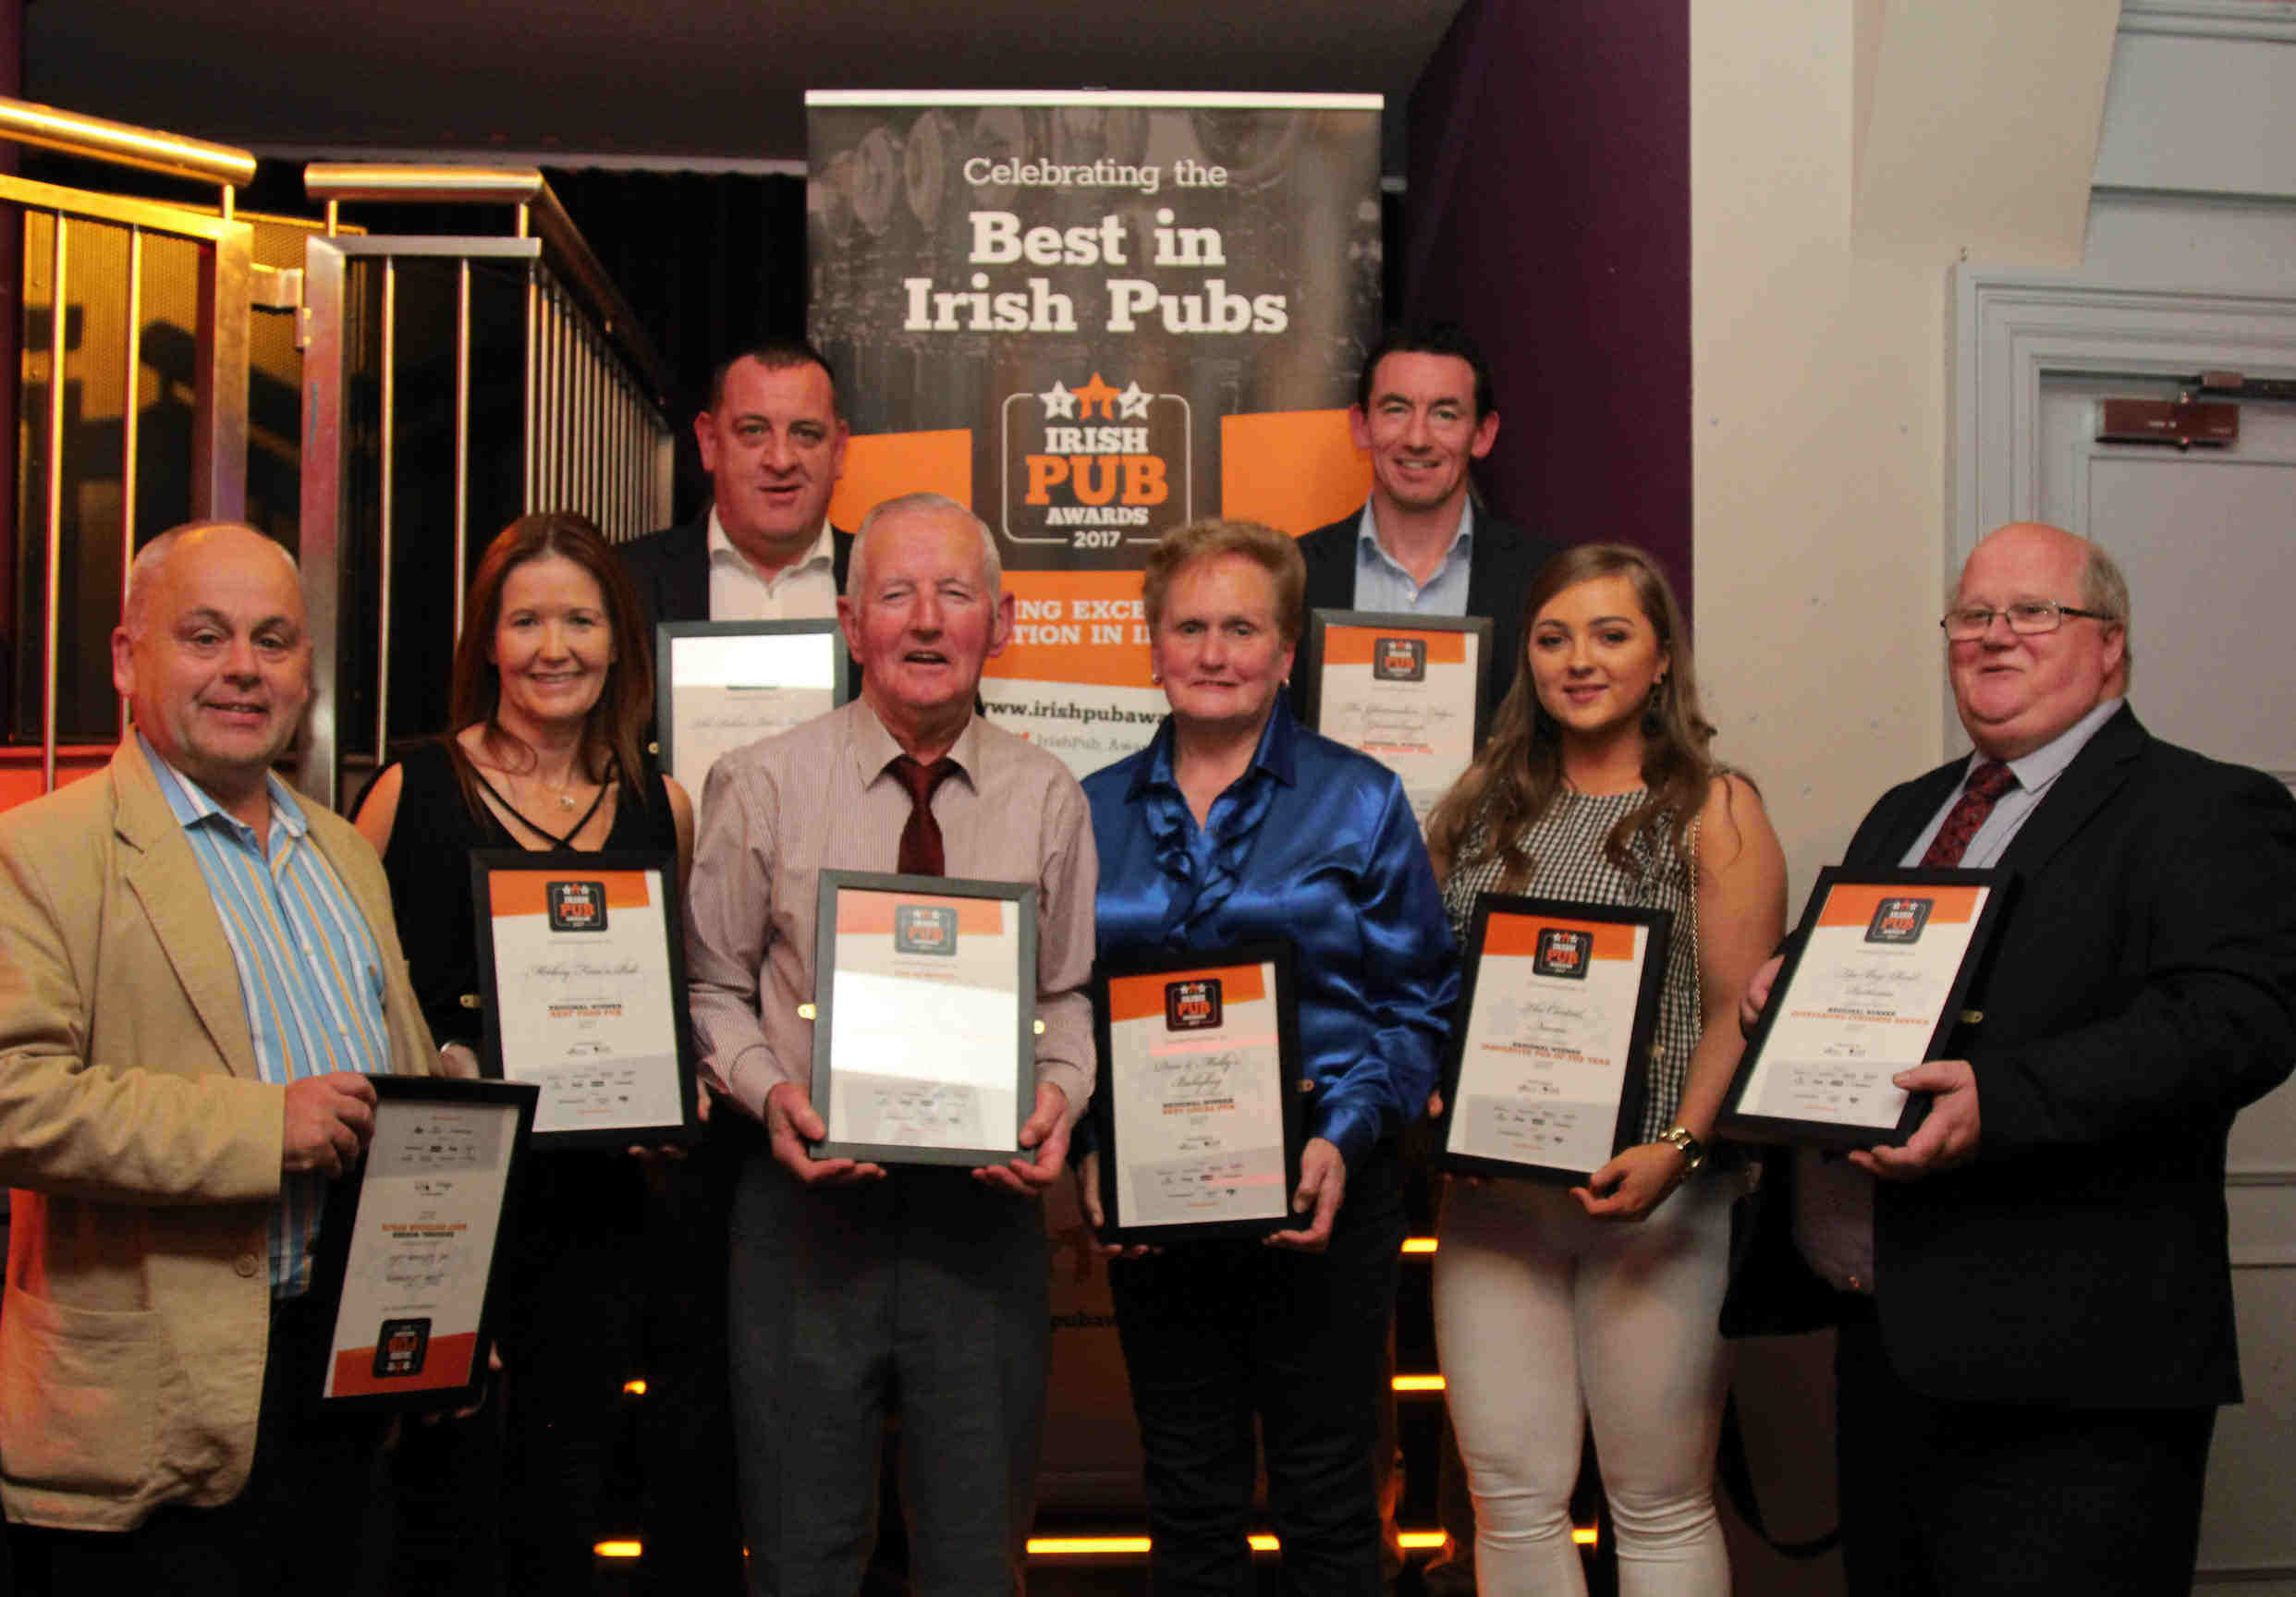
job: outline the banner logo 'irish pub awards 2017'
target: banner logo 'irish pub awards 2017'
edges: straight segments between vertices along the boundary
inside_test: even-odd
[[[1130,379],[1119,387],[1096,370],[1076,386],[1059,375],[1044,390],[1008,396],[1002,407],[1003,512],[1005,535],[1019,543],[1058,544],[1074,550],[1112,549],[1130,542],[1151,543],[1165,530],[1191,519],[1189,401],[1181,395],[1150,393]]]

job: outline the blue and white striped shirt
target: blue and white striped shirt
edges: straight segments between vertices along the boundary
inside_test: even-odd
[[[205,877],[237,968],[242,999],[262,1080],[280,1084],[332,1072],[388,1073],[391,1060],[379,948],[362,913],[318,847],[308,840],[309,822],[295,797],[275,777],[268,778],[271,812],[268,850],[252,828],[223,811],[201,787],[168,764],[139,733],[143,753]],[[275,1299],[297,1296],[309,1286],[311,1247],[324,1201],[326,1179],[315,1173],[284,1176],[270,1237],[270,1278]]]

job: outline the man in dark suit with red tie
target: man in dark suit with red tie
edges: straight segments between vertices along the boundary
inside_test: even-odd
[[[1994,531],[1971,554],[1944,622],[1954,701],[1976,752],[1884,795],[1850,844],[1847,867],[1997,866],[2012,879],[2007,910],[1944,1057],[1899,1074],[1898,1085],[1930,1096],[1927,1115],[1903,1147],[1771,1160],[1753,1248],[1725,1310],[1725,1330],[1752,1333],[1835,1320],[1844,1551],[1852,1594],[2185,1592],[2191,1587],[2207,1453],[2217,1406],[2241,1398],[2223,1192],[2226,1138],[2235,1114],[2287,1077],[2296,1055],[2296,802],[2278,782],[2152,738],[2130,708],[2127,586],[2105,552],[2058,528],[2018,523]],[[1765,1001],[1774,961],[1747,995],[1750,1016]]]

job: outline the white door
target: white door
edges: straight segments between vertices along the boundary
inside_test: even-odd
[[[2160,379],[2082,372],[2042,375],[2034,467],[2038,515],[2101,543],[2127,573],[2132,596],[2132,704],[2153,733],[2214,757],[2265,770],[2296,789],[2296,401],[2243,403],[2239,445],[2220,451],[2095,443],[2095,403],[2102,396],[2174,397],[2175,386]],[[2246,1402],[2220,1415],[2212,1455],[2200,1554],[2200,1588],[2236,1583],[2244,1593],[2296,1593],[2296,1470],[2289,1467],[2296,1434],[2296,1083],[2290,1083],[2241,1114],[2231,1133],[2227,1195]],[[2248,369],[2263,376],[2279,349]]]

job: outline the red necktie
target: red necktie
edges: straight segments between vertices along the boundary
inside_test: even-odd
[[[943,835],[931,808],[931,798],[937,786],[958,769],[954,761],[945,757],[926,766],[909,755],[900,755],[890,766],[908,789],[913,809],[900,837],[897,869],[902,874],[938,876],[946,873]]]
[[[2017,785],[2016,775],[2005,763],[1988,760],[1976,767],[1920,861],[1923,868],[1950,868],[1960,863],[1972,839],[1994,809],[1999,797]]]

